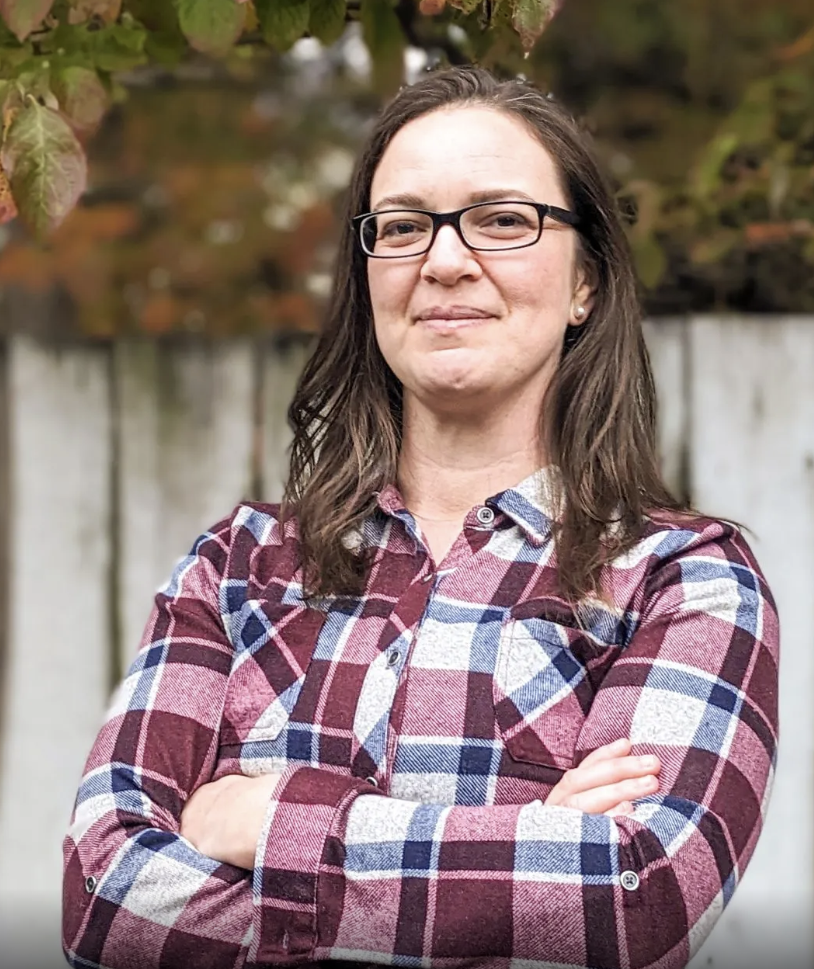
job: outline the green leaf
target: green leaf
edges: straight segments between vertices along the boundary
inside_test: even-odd
[[[11,30],[20,41],[25,40],[42,22],[53,6],[54,0],[0,0],[0,15]]]
[[[33,50],[31,43],[19,46],[11,47],[4,46],[0,47],[0,73],[8,75],[9,72],[16,73],[20,65],[32,56]]]
[[[724,229],[699,238],[689,247],[689,254],[693,263],[697,265],[710,265],[721,262],[741,241],[741,232],[733,229]]]
[[[310,17],[308,25],[309,33],[326,46],[334,43],[341,37],[345,29],[346,15],[346,0],[310,0]]]
[[[393,95],[404,81],[404,62],[405,38],[395,12],[389,0],[362,0],[360,10],[363,38],[371,55],[373,67],[373,79],[375,87],[384,94]]]
[[[145,45],[148,33],[138,23],[127,26],[114,24],[103,29],[87,32],[90,53],[96,67],[101,70],[111,72],[129,70],[146,63]]]
[[[523,47],[526,52],[530,51],[557,10],[555,0],[513,0],[512,24],[519,36]]]
[[[81,130],[93,130],[99,124],[107,109],[109,102],[108,92],[95,70],[76,66],[68,66],[56,72],[52,78],[51,86],[63,112],[74,126]]]
[[[0,163],[8,174],[13,195],[22,218],[40,238],[58,226],[73,208],[85,190],[87,179],[87,162],[81,146],[66,120],[57,112],[40,104],[31,97],[24,109],[16,116],[7,133]]]
[[[127,0],[127,11],[150,31],[180,33],[178,18],[177,5],[167,0]]]
[[[145,53],[151,62],[166,67],[176,67],[183,59],[188,50],[188,45],[186,40],[180,32],[151,31],[148,34],[145,46]]]
[[[638,237],[634,236],[631,241],[637,271],[642,284],[648,289],[653,290],[662,279],[667,269],[667,259],[663,248],[654,236]]]
[[[247,5],[233,0],[176,0],[179,20],[181,29],[192,47],[200,52],[215,56],[222,56],[229,52],[242,33],[246,21]]]
[[[703,199],[709,196],[720,184],[721,172],[722,167],[739,143],[738,136],[731,132],[725,132],[715,137],[706,147],[691,176],[691,183],[697,196]]]
[[[280,50],[287,50],[308,30],[310,15],[310,0],[259,0],[256,4],[259,21],[266,41]]]

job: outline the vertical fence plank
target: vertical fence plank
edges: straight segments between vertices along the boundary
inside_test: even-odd
[[[9,405],[10,396],[9,377],[9,341],[3,340],[0,344],[0,738],[2,738],[4,701],[7,668],[10,660],[10,651],[8,613],[8,596],[10,579],[9,532],[11,513],[10,502]],[[3,776],[1,759],[0,762],[0,796],[2,796]]]
[[[687,484],[688,411],[687,406],[688,357],[687,348],[687,320],[683,318],[670,318],[644,322],[644,330],[658,395],[658,442],[662,473],[669,488],[678,498],[686,498]]]
[[[777,599],[781,618],[780,755],[767,824],[746,877],[697,961],[699,966],[801,966],[814,964],[814,706],[814,651],[811,638],[814,623],[814,320],[753,318],[695,319],[691,329],[691,484],[694,503],[709,513],[738,520],[756,533],[748,536]]]
[[[311,340],[292,339],[268,345],[263,355],[261,404],[262,450],[261,497],[263,501],[275,502],[281,499],[288,470],[288,450],[291,440],[291,434],[287,422],[287,412],[299,377],[313,347]]]
[[[0,911],[9,922],[4,931],[3,956],[11,958],[8,946],[44,946],[42,951],[59,955],[59,903],[61,876],[61,847],[84,761],[101,722],[107,695],[110,539],[110,447],[109,358],[105,350],[85,348],[55,350],[21,336],[11,339],[9,374],[11,404],[9,435],[11,502],[9,561],[14,565],[10,577],[8,626],[11,649],[6,673],[2,731],[2,782],[0,796]]]
[[[115,366],[118,425],[118,561],[120,664],[126,669],[136,652],[157,587],[167,579],[175,563],[188,552],[195,538],[251,494],[254,462],[254,418],[256,386],[252,356],[257,352],[248,342],[166,344],[128,342],[117,347]]]

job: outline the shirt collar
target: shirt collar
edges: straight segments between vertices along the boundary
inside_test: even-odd
[[[561,478],[558,466],[551,465],[534,472],[515,486],[486,499],[484,503],[502,512],[519,526],[533,545],[541,545],[549,538],[553,522],[557,520],[562,510]],[[378,507],[386,514],[401,518],[405,511],[403,499],[397,487],[392,483],[376,494]]]

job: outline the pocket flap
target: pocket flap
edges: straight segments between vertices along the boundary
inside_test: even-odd
[[[510,755],[516,760],[567,769],[573,766],[576,744],[592,695],[585,668],[571,650],[571,640],[577,631],[538,617],[523,617],[523,609],[511,614],[502,627],[493,686],[495,713],[503,741]]]

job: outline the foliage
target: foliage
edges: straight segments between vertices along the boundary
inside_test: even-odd
[[[310,62],[267,43],[270,3],[246,4],[244,33],[222,58],[193,52],[179,25],[178,7],[169,2],[84,0],[96,20],[66,25],[84,32],[83,59],[69,58],[55,47],[12,63],[21,43],[0,25],[0,89],[6,132],[36,105],[40,124],[60,115],[92,156],[87,191],[68,218],[40,243],[18,223],[0,228],[0,298],[14,288],[66,294],[76,332],[102,337],[125,333],[226,335],[316,328],[330,280],[339,200],[355,150],[382,99],[402,77],[392,69],[405,45],[427,50],[431,63],[479,61],[505,74],[523,73],[567,104],[593,133],[597,147],[635,219],[629,230],[650,314],[722,309],[814,313],[814,15],[807,0],[586,0],[565,5],[527,58],[509,7],[491,3],[487,31],[482,0],[395,2],[378,23],[370,4],[309,0],[307,33],[333,46]],[[61,178],[76,191],[83,171],[63,165],[68,145],[37,167],[37,139],[27,133],[34,154],[27,163],[47,192]],[[372,51],[378,88],[346,66],[344,51],[363,34]],[[0,183],[0,211],[12,216],[16,199]],[[108,31],[125,26],[125,14],[133,16],[124,38]],[[376,43],[393,52],[376,65]],[[62,313],[53,325],[64,333],[66,318]]]
[[[654,314],[726,309],[763,312],[814,312],[814,11],[809,0],[668,0],[649,0],[580,0],[579,8],[567,4],[534,52],[532,68],[592,127],[608,164],[639,218],[630,233],[649,311]]]
[[[86,163],[83,146],[71,132],[89,134],[99,123],[109,100],[122,93],[115,74],[150,64],[179,64],[193,52],[224,59],[241,47],[248,49],[259,43],[284,51],[308,33],[328,43],[338,38],[347,20],[360,20],[373,59],[374,81],[381,91],[395,91],[403,79],[403,51],[415,17],[445,15],[463,23],[480,7],[478,31],[510,20],[526,52],[535,44],[554,11],[554,0],[468,0],[437,0],[395,4],[390,0],[51,0],[0,0],[0,112],[3,122],[0,144],[0,223],[18,213],[41,238],[59,225],[83,192]]]
[[[59,290],[74,310],[55,321],[55,331],[104,338],[125,334],[222,336],[316,329],[318,308],[329,283],[337,221],[334,201],[348,179],[360,130],[373,107],[364,85],[338,84],[334,93],[312,99],[297,90],[297,80],[279,65],[269,80],[272,94],[239,82],[186,85],[171,93],[154,85],[134,89],[126,108],[118,107],[93,141],[93,188],[44,246],[22,236],[0,253],[0,288],[15,286],[46,294]]]

